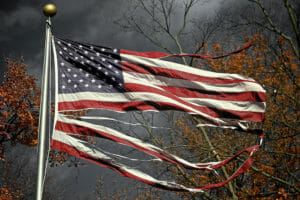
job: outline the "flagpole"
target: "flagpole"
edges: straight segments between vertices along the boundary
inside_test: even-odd
[[[36,200],[42,200],[43,192],[43,188],[45,169],[45,145],[47,126],[47,116],[49,109],[48,105],[49,85],[49,75],[51,55],[51,23],[50,18],[56,14],[56,7],[52,4],[46,4],[43,9],[44,15],[48,18],[46,21],[46,31],[45,46],[44,53],[43,70],[42,81],[41,96],[40,111],[39,120],[38,153],[38,164],[37,177],[36,196]]]

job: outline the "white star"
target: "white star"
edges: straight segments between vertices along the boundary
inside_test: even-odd
[[[111,70],[112,66],[110,63],[108,66]]]
[[[106,71],[103,73],[106,75],[108,75],[108,72]]]
[[[114,60],[114,63],[118,63],[118,60]]]
[[[79,82],[82,83],[83,81],[83,79],[80,79]]]
[[[92,79],[92,83],[93,83],[97,80],[94,79]]]
[[[68,46],[71,47],[71,45],[72,44],[68,43]]]
[[[103,48],[101,48],[101,51],[105,51],[105,49]]]
[[[66,47],[63,48],[66,52],[67,48]]]
[[[62,55],[64,53],[62,51],[58,51],[60,52],[58,53]]]
[[[113,49],[113,52],[116,53],[117,51],[117,49]]]
[[[73,77],[76,78],[77,76],[77,74],[74,74]]]
[[[69,72],[72,70],[69,68],[66,70]]]
[[[96,55],[99,56],[100,56],[100,53],[96,52]]]
[[[116,70],[115,73],[118,74],[120,73]]]
[[[62,89],[65,89],[65,87],[66,86],[62,85]]]
[[[74,54],[70,53],[68,54],[72,56]]]
[[[124,84],[120,83],[119,82],[119,86],[122,86]]]
[[[88,54],[88,51],[84,51],[85,54]]]
[[[88,60],[85,61],[88,63],[90,63],[90,61]]]
[[[83,59],[83,56],[80,56],[81,59]]]
[[[107,60],[104,58],[100,59],[104,62]]]
[[[71,83],[71,79],[67,79],[69,80],[66,82]]]
[[[103,68],[100,66],[98,67],[96,68],[100,70]]]
[[[110,78],[114,81],[116,80],[115,77]]]
[[[61,42],[59,41],[56,43],[61,44]]]
[[[74,88],[77,88],[77,86],[78,85],[74,84]]]
[[[60,63],[62,67],[63,66],[66,65],[62,62]]]
[[[89,87],[89,85],[87,84],[85,84],[85,87]]]
[[[98,88],[101,88],[103,86],[99,85],[98,84]]]
[[[89,77],[89,74],[87,73],[84,75],[87,77]]]
[[[65,76],[65,74],[60,75],[64,78]]]
[[[90,49],[93,50],[94,49],[93,46],[90,46]]]
[[[78,57],[76,55],[75,60],[78,60]]]
[[[109,85],[110,88],[112,88],[112,85]]]
[[[84,65],[84,63],[85,62],[81,61],[81,64]]]
[[[79,70],[81,73],[83,71],[81,67]]]
[[[79,48],[82,49],[82,45],[79,45]]]
[[[94,57],[90,57],[91,60],[94,60]]]

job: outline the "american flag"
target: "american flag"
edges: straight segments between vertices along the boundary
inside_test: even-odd
[[[71,111],[103,109],[119,112],[125,112],[137,110],[146,111],[178,110],[200,117],[205,123],[198,126],[213,126],[236,129],[247,131],[247,122],[260,122],[264,119],[265,107],[265,90],[255,80],[238,74],[218,73],[195,68],[161,59],[170,56],[198,56],[189,54],[183,55],[173,55],[157,52],[137,52],[117,49],[60,39],[55,37],[53,43],[56,71],[56,107],[55,124],[51,144],[53,148],[90,161],[112,169],[125,176],[139,180],[151,185],[172,190],[199,192],[223,185],[248,168],[253,163],[250,157],[241,168],[226,181],[216,184],[195,188],[190,188],[173,182],[158,180],[149,175],[120,163],[113,159],[108,153],[89,143],[72,136],[77,135],[84,135],[101,137],[129,146],[133,147],[157,158],[190,169],[215,169],[225,164],[244,151],[252,153],[258,149],[259,145],[243,150],[234,156],[221,162],[193,163],[166,152],[160,148],[136,138],[127,135],[108,127],[67,117],[60,113],[64,111]],[[243,48],[231,53],[236,53],[249,47],[249,45]],[[197,55],[201,58],[208,58],[204,56]]]

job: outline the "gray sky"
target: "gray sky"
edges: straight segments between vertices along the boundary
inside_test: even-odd
[[[50,2],[56,4],[58,12],[52,20],[52,30],[53,34],[61,37],[79,41],[83,41],[91,43],[120,48],[144,51],[149,51],[158,50],[155,46],[138,34],[134,32],[126,32],[118,25],[114,22],[119,20],[127,9],[129,1],[121,0],[90,0],[86,1],[76,0],[68,0],[44,1],[32,0],[28,1],[22,0],[5,0],[1,2],[0,13],[0,65],[1,63],[0,73],[3,73],[5,66],[4,62],[5,58],[17,59],[21,56],[24,56],[26,65],[28,64],[30,73],[40,78],[42,64],[45,29],[45,18],[41,10],[45,4]],[[216,0],[206,4],[199,3],[191,12],[196,15],[212,15],[218,7],[220,0]]]

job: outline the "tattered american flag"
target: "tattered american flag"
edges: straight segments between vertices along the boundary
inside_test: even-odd
[[[51,146],[56,149],[112,169],[125,176],[139,180],[151,185],[171,190],[199,192],[223,185],[239,174],[244,172],[253,162],[250,156],[229,179],[220,183],[193,188],[187,187],[174,182],[159,180],[136,169],[131,168],[113,159],[108,153],[85,141],[72,136],[79,135],[96,136],[114,141],[135,148],[159,159],[190,169],[215,169],[225,164],[243,152],[247,151],[251,154],[259,149],[259,145],[247,148],[228,159],[220,162],[199,163],[192,163],[169,153],[158,147],[105,126],[70,118],[62,114],[63,111],[72,111],[102,109],[119,112],[124,112],[137,110],[146,111],[176,110],[185,112],[198,117],[202,119],[204,123],[198,126],[213,126],[248,131],[247,122],[260,122],[264,119],[265,107],[265,90],[255,80],[238,74],[218,73],[199,69],[169,61],[164,60],[160,58],[169,57],[192,56],[202,58],[219,58],[227,55],[217,57],[188,54],[174,55],[157,52],[137,52],[110,48],[61,39],[54,37],[53,43],[56,72],[56,107],[55,124],[51,142]],[[231,53],[237,53],[249,47],[249,44],[244,47]]]

